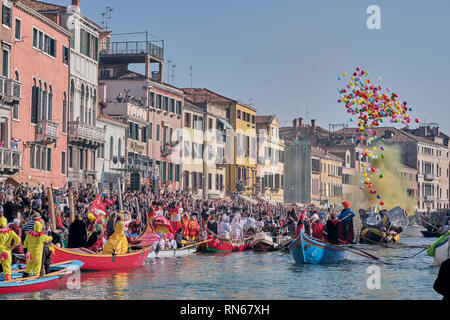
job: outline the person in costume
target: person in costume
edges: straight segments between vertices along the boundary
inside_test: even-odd
[[[117,216],[117,212],[111,212],[111,213],[108,218],[106,228],[106,234],[108,239],[113,235],[114,231],[114,227],[116,222]]]
[[[97,253],[102,251],[105,244],[104,239],[104,235],[103,228],[100,224],[96,224],[92,234],[89,239],[87,244],[87,248],[92,251],[97,252]]]
[[[103,250],[102,254],[126,254],[128,251],[128,242],[124,230],[124,223],[122,220],[121,216],[117,216],[116,223],[114,227],[114,233],[108,240]]]
[[[182,219],[182,227],[183,235],[185,238],[189,238],[189,227],[190,221],[188,216],[186,215],[188,214],[184,214],[183,218]]]
[[[197,220],[197,216],[194,212],[191,216],[191,219],[189,223],[189,238],[191,241],[195,241],[198,237],[200,234],[200,227]]]
[[[243,230],[242,225],[240,219],[240,215],[239,213],[235,213],[233,220],[231,224],[231,235],[232,239],[243,239]]]
[[[339,244],[338,233],[338,221],[337,214],[332,212],[326,224],[327,239],[329,243],[334,244]]]
[[[231,230],[231,226],[229,222],[229,218],[228,215],[224,214],[222,217],[221,221],[219,224],[218,228],[218,232],[219,236],[226,238],[230,238],[229,237]]]
[[[86,227],[82,220],[81,216],[78,213],[75,217],[74,221],[72,223],[69,228],[68,247],[69,248],[78,248],[85,247],[87,239],[87,234]]]
[[[311,229],[312,233],[312,237],[319,240],[323,240],[323,231],[325,227],[322,223],[317,213],[314,213],[312,217]]]
[[[20,237],[11,229],[7,227],[8,221],[4,216],[0,216],[0,263],[3,269],[3,273],[4,275],[5,281],[11,281],[11,271],[12,255],[11,251],[21,243]]]
[[[27,277],[31,275],[35,276],[39,276],[41,272],[42,259],[43,255],[44,243],[52,242],[53,238],[44,234],[43,230],[43,226],[40,221],[36,221],[34,225],[34,230],[28,233],[24,242],[23,246],[27,251],[27,262],[25,272],[23,273],[23,277]]]
[[[344,208],[341,213],[338,217],[339,223],[340,221],[340,231],[339,233],[340,239],[346,242],[351,244],[353,241],[353,218],[355,215],[351,209],[350,210],[351,205],[349,201],[345,201],[341,204],[345,207]]]
[[[87,238],[89,239],[91,235],[92,234],[95,227],[95,223],[97,219],[95,215],[91,213],[89,213],[87,217]]]
[[[178,230],[178,229],[182,227],[181,218],[182,208],[181,208],[178,206],[176,207],[172,204],[170,207],[169,211],[171,219],[170,221],[172,228],[172,229],[175,234]]]

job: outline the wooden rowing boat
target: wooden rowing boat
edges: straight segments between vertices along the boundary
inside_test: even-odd
[[[199,247],[199,251],[210,253],[223,253],[240,252],[252,249],[253,245],[252,238],[248,238],[243,240],[228,240],[220,237],[219,235],[215,234],[209,230],[207,230],[206,242],[202,243]]]
[[[12,272],[12,280],[7,282],[4,281],[4,277],[2,274],[0,281],[0,294],[10,294],[40,291],[57,287],[63,285],[64,283],[71,275],[80,270],[84,263],[77,260],[73,260],[50,265],[50,273],[42,277],[35,276],[23,278],[24,269],[18,270]]]
[[[305,264],[324,264],[335,263],[346,259],[347,252],[344,248],[334,245],[322,242],[308,236],[301,231],[298,237],[293,241],[289,247],[292,255],[296,263]]]
[[[84,270],[100,271],[107,270],[115,270],[124,269],[142,266],[150,252],[151,248],[149,247],[133,252],[125,254],[119,254],[115,255],[109,254],[98,254],[84,248],[69,249],[67,248],[61,248],[54,246],[55,251],[52,255],[52,261],[59,262],[70,260],[80,260],[85,264],[81,267]]]
[[[184,256],[197,252],[197,248],[193,246],[189,246],[185,248],[170,249],[160,250],[154,250],[150,252],[147,258],[147,259],[158,258],[168,258]]]
[[[259,252],[263,252],[274,251],[277,249],[278,246],[279,245],[273,242],[273,238],[264,232],[260,232],[255,235],[253,239],[253,251]]]

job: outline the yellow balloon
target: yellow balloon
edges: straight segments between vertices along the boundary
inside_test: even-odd
[[[376,151],[376,147],[371,148],[374,150],[372,151]]]

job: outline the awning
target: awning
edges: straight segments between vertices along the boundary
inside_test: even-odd
[[[15,174],[16,175],[14,175],[10,177],[5,180],[5,185],[10,184],[11,184],[15,187],[17,187],[23,184],[27,183],[29,187],[34,188],[36,187],[37,188],[41,187],[42,182],[39,181],[34,179],[29,178]]]
[[[222,121],[222,123],[226,129],[233,129],[233,128],[225,119],[219,118],[218,119],[221,123]]]
[[[239,195],[239,198],[245,201],[247,201],[253,204],[258,204],[258,201],[246,196],[243,196]]]

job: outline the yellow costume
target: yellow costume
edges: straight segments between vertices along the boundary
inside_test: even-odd
[[[28,233],[24,242],[23,248],[26,248],[28,253],[30,253],[31,259],[27,262],[25,272],[30,276],[32,271],[33,276],[39,276],[41,270],[42,258],[44,243],[49,243],[54,239],[50,236],[46,236],[42,231],[43,227],[39,221],[36,221],[34,225],[34,232],[32,231]]]
[[[17,234],[12,230],[7,227],[7,219],[3,215],[0,219],[0,262],[2,266],[6,282],[11,280],[11,266],[12,256],[10,247],[12,241],[16,245],[20,244],[21,240]]]
[[[108,240],[104,248],[102,253],[105,254],[112,254],[114,249],[116,254],[123,254],[127,253],[128,249],[128,242],[124,232],[124,222],[120,221],[122,222],[117,223],[114,228],[114,233]]]

